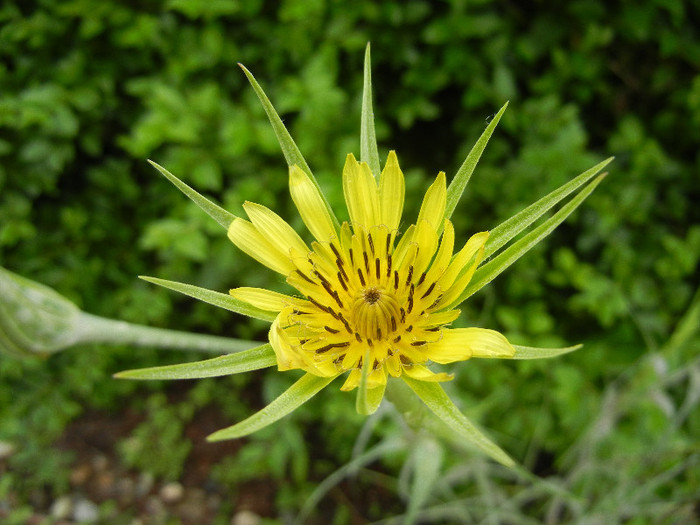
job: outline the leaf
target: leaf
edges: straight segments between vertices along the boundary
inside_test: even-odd
[[[402,375],[404,381],[436,416],[455,432],[460,434],[464,438],[491,457],[506,466],[511,467],[515,465],[514,461],[499,447],[474,426],[468,418],[461,413],[444,391],[439,383],[419,381]]]
[[[120,372],[114,375],[115,378],[126,379],[153,380],[196,379],[200,378],[215,377],[240,373],[269,367],[276,364],[276,354],[269,343],[254,348],[236,353],[205,360],[188,363],[131,370]]]
[[[368,43],[366,47],[364,67],[364,77],[361,120],[361,161],[367,162],[374,176],[378,179],[381,171],[375,131],[374,117],[372,100],[371,69],[370,44]]]
[[[443,461],[444,452],[442,446],[432,438],[422,436],[413,447],[411,458],[413,465],[413,473],[406,513],[402,523],[410,525],[417,521],[419,512],[425,505],[439,477]]]
[[[485,148],[508,105],[507,101],[491,121],[473,147],[451,182],[447,190],[445,218],[449,219],[453,213],[476,166]]]
[[[577,345],[560,348],[544,348],[513,345],[516,351],[514,355],[510,359],[522,360],[541,359],[551,358],[573,352],[583,347],[582,343]]]
[[[610,157],[571,180],[502,223],[489,232],[489,238],[485,246],[485,257],[487,258],[525,229],[554,206],[593,177],[612,161],[615,157]]]
[[[154,167],[181,191],[206,213],[223,227],[227,229],[236,217],[235,215],[222,208],[208,199],[186,184],[167,170],[155,162],[148,160],[149,163]]]
[[[207,437],[207,441],[218,441],[240,437],[250,434],[275,422],[293,411],[307,401],[337,377],[320,377],[307,373],[267,406],[255,414],[233,426],[218,431]]]
[[[272,126],[288,166],[296,165],[306,173],[318,189],[324,201],[324,203],[337,229],[339,229],[340,225],[332,209],[310,169],[301,152],[283,123],[279,115],[263,90],[252,74],[240,62],[239,65],[245,74],[259,99],[265,111]]]
[[[472,280],[458,299],[449,306],[451,308],[459,304],[490,282],[548,235],[576,209],[591,193],[608,173],[600,175],[580,191],[577,195],[550,218],[506,249],[493,259],[476,270]]]
[[[240,314],[270,322],[275,320],[277,313],[266,311],[234,298],[230,295],[183,283],[145,276],[140,276],[140,278],[146,281],[181,293],[202,301],[228,310]]]

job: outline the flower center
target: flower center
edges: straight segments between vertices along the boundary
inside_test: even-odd
[[[397,322],[400,318],[400,308],[398,302],[393,294],[387,292],[383,287],[370,287],[362,290],[355,296],[351,308],[353,325],[359,335],[363,338],[369,340],[383,340],[397,330]]]

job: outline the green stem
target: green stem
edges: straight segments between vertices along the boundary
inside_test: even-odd
[[[152,327],[104,318],[81,312],[76,324],[77,332],[77,343],[97,343],[124,344],[183,350],[189,350],[213,353],[233,353],[248,349],[260,344],[256,342],[244,340],[178,331]]]

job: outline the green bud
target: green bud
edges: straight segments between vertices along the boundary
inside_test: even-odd
[[[0,267],[0,352],[20,357],[32,355],[53,353],[64,349],[78,342],[78,326],[81,313],[76,305],[52,289],[48,287],[20,276]]]

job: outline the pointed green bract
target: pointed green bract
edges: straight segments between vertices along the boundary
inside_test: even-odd
[[[218,431],[207,437],[207,441],[218,441],[240,437],[250,434],[275,422],[293,411],[307,401],[331,382],[336,377],[320,377],[307,373],[271,403],[255,414],[235,425]]]
[[[269,99],[250,71],[240,63],[238,64],[245,74],[259,99],[265,111],[272,126],[288,166],[296,165],[306,173],[318,189],[324,201],[326,207],[337,229],[339,229],[340,225],[334,213],[301,152]]]
[[[507,243],[571,193],[586,183],[610,163],[615,157],[610,157],[584,172],[515,215],[489,231],[489,238],[485,246],[485,257],[487,258]]]
[[[503,450],[494,443],[472,424],[467,417],[463,415],[446,394],[439,383],[418,381],[409,377],[403,376],[402,378],[405,382],[435,415],[452,429],[475,446],[503,465],[511,467],[516,464]]]
[[[140,278],[146,281],[169,289],[233,312],[270,322],[275,321],[276,313],[263,310],[236,299],[230,295],[187,284],[152,277],[140,276]]]
[[[204,211],[224,228],[227,229],[236,216],[211,201],[183,182],[167,170],[155,162],[148,160],[149,163],[154,167],[181,191]]]
[[[521,360],[544,359],[551,358],[576,351],[582,348],[583,344],[573,345],[573,346],[558,348],[548,348],[532,347],[513,345],[516,351],[514,355],[510,359]]]
[[[449,219],[453,213],[474,170],[485,148],[508,105],[507,101],[491,121],[473,147],[448,187],[447,192],[445,218]]]
[[[363,415],[371,415],[377,410],[383,398],[386,385],[386,383],[374,388],[368,388],[368,383],[369,367],[362,367],[362,371],[356,399],[356,408],[357,412]],[[370,352],[368,348],[364,357],[364,362],[370,362]]]
[[[265,344],[258,347],[236,353],[200,361],[173,365],[130,370],[117,373],[113,377],[124,379],[159,380],[192,379],[215,377],[245,372],[270,367],[276,364],[276,356],[270,344]]]
[[[362,106],[361,119],[361,134],[360,138],[361,146],[361,161],[366,162],[369,166],[375,178],[379,180],[381,170],[376,138],[372,98],[370,44],[368,43],[366,47],[364,67],[364,76]]]
[[[550,218],[516,242],[490,261],[477,269],[471,281],[465,290],[451,306],[458,305],[491,281],[526,253],[548,235],[562,222],[584,201],[603,179],[606,173],[600,175],[586,186],[572,199]]]

